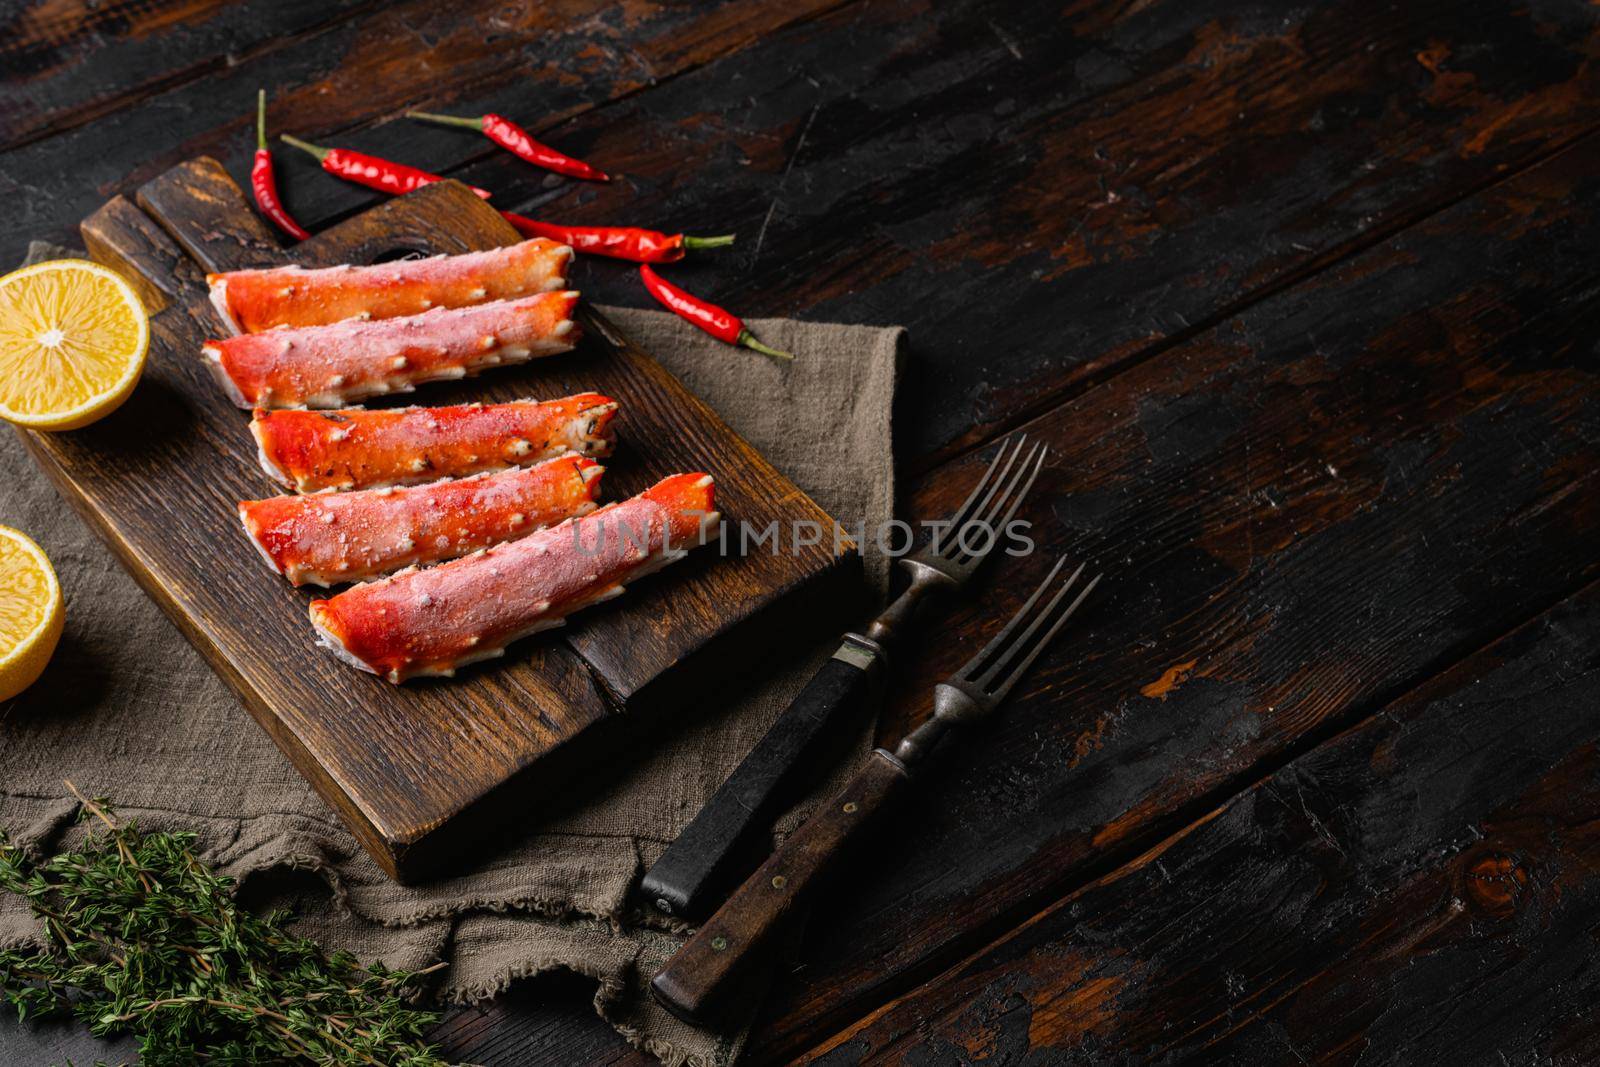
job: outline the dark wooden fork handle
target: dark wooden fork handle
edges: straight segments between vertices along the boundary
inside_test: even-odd
[[[868,712],[872,695],[882,680],[883,655],[876,643],[848,634],[840,648],[817,672],[751,752],[644,876],[640,887],[643,897],[664,913],[695,921],[712,912],[724,893],[750,869],[741,860],[753,865],[754,835],[768,833],[780,805],[816,768],[829,742]]]
[[[860,831],[909,778],[907,768],[889,752],[875,749],[844,789],[809,818],[715,913],[652,980],[651,989],[658,1000],[678,1017],[698,1024],[714,1019],[731,1001],[749,967],[770,949],[791,913]]]

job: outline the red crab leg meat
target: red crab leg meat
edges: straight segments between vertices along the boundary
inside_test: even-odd
[[[546,239],[536,238],[493,250],[363,266],[345,265],[311,270],[296,266],[207,274],[211,302],[233,333],[253,333],[281,326],[299,327],[331,324],[353,318],[382,319],[415,314],[437,307],[460,307],[566,289],[566,272],[573,255],[570,247]]]
[[[614,440],[609,425],[618,403],[600,394],[584,393],[558,400],[386,409],[347,408],[335,411],[257,410],[251,424],[263,470],[275,480],[301,493],[423,483],[534,463],[568,453],[596,457],[609,454]]]
[[[413,391],[418,383],[462,378],[494,366],[517,364],[570,350],[580,336],[572,317],[579,294],[566,291],[454,309],[438,308],[416,315],[373,321],[352,320],[320,327],[283,328],[207,342],[202,350],[223,389],[239,407],[283,408],[288,407],[336,408],[374,396]]]
[[[638,496],[543,531],[432,568],[407,570],[310,604],[310,619],[325,645],[344,660],[396,683],[420,675],[449,675],[463,665],[500,655],[515,640],[560,624],[571,612],[620,594],[624,585],[681,557],[685,549],[701,543],[717,522],[712,477],[696,473],[671,476]]]
[[[239,514],[246,533],[273,570],[295,584],[333,585],[365,580],[412,565],[459,557],[481,548],[523,536],[566,519],[594,511],[603,468],[593,460],[571,455],[548,460],[538,465],[402,488],[389,487],[351,492],[283,496],[239,503]]]

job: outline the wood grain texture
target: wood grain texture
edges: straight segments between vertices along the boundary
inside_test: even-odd
[[[1323,737],[1558,599],[1600,569],[1600,499],[1595,496],[1600,416],[1592,349],[1600,324],[1600,269],[1583,249],[1600,237],[1600,143],[1593,139],[1109,382],[1027,428],[1055,453],[1028,506],[1039,548],[1034,560],[1003,569],[948,625],[903,692],[924,693],[976,646],[986,620],[1005,617],[1045,563],[1059,554],[1092,561],[1108,575],[1074,639],[1039,665],[1006,711],[923,776],[916,820],[898,826],[855,872],[852,893],[819,910],[793,980],[780,985],[756,1044],[774,1061],[797,1052],[817,1030],[932,974],[1124,851],[1141,848],[1251,780],[1258,768]],[[912,491],[911,516],[945,515],[977,476],[978,456]],[[892,737],[923,709],[902,701],[882,729]]]
[[[581,976],[564,973],[548,973],[515,983],[506,993],[480,1005],[453,1009],[429,1035],[449,1062],[496,1067],[652,1067],[661,1061],[627,1045],[596,1013],[592,1005],[594,984]]]
[[[0,151],[103,118],[164,90],[224,69],[248,53],[294,47],[309,35],[378,5],[371,0],[272,0],[241,2],[214,0],[22,0],[0,12],[0,88],[10,105],[0,111]]]
[[[1600,981],[1592,946],[1600,931],[1600,792],[1600,723],[1592,713],[1600,674],[1600,589],[1593,586],[1389,706],[1368,722],[1297,759],[1158,847],[1067,898],[939,979],[832,1041],[815,1064],[987,1062],[1226,1063],[1591,1063],[1600,1058],[1600,1029],[1592,1009]]]
[[[501,206],[574,222],[635,222],[694,232],[741,232],[739,247],[678,267],[684,279],[744,312],[908,325],[920,372],[905,384],[899,429],[906,458],[945,457],[1381,237],[1593,127],[1599,44],[1587,11],[1571,5],[1391,4],[1346,0],[1271,16],[1230,2],[1129,4],[1087,0],[1069,11],[988,0],[874,0],[838,7],[633,9],[612,24],[583,7],[542,6],[511,26],[434,4],[425,18],[410,4],[320,34],[290,55],[265,56],[127,116],[0,157],[0,188],[26,225],[68,227],[106,195],[132,186],[198,150],[216,155],[241,179],[249,162],[248,96],[262,79],[288,87],[273,100],[272,127],[388,154],[495,189]],[[496,108],[548,131],[553,142],[619,173],[609,187],[561,180],[496,150],[476,134],[393,119],[403,107],[423,105],[469,113]],[[377,201],[378,195],[321,173],[310,159],[280,148],[279,167],[289,207],[314,228]],[[626,268],[585,263],[579,281],[600,302],[648,303]],[[21,253],[22,231],[0,238],[0,258]]]
[[[215,160],[205,157],[182,163],[140,187],[136,195],[138,205],[178,243],[199,268],[202,284],[204,274],[279,265],[287,258],[267,224],[252,210],[241,189]],[[306,253],[297,247],[289,259],[299,261]],[[328,239],[337,244],[338,237]]]
[[[1314,270],[1360,249],[1597,125],[1600,28],[1582,5],[1343,0],[1282,10],[1224,0],[1085,1],[1063,7],[988,0],[869,0],[803,23],[649,91],[575,118],[560,136],[621,176],[607,188],[547,189],[537,171],[501,154],[451,174],[493,190],[506,207],[562,222],[636,222],[701,233],[739,232],[737,246],[675,267],[680,278],[742,312],[907,326],[916,370],[903,384],[897,446],[901,461],[917,469],[1036,414]],[[628,271],[594,260],[581,265],[580,283],[600,302],[648,304]]]
[[[999,429],[1080,394],[1064,418],[1105,410],[1148,435],[1146,467],[1115,434],[1109,461],[1054,421],[1078,445],[1047,520],[1072,531],[1052,548],[1132,550],[1127,621],[1091,653],[1116,674],[1087,698],[1073,675],[1036,693],[1020,718],[949,769],[959,788],[933,804],[930,825],[858,872],[867,893],[826,910],[755,1047],[773,1060],[805,1047],[1189,818],[1205,816],[1250,774],[1193,789],[1159,784],[1218,753],[1271,767],[1536,607],[1593,555],[1589,471],[1568,413],[1537,418],[1484,363],[1504,335],[1524,365],[1540,337],[1551,358],[1524,378],[1564,373],[1569,405],[1586,405],[1594,387],[1572,356],[1600,334],[1584,303],[1592,271],[1564,242],[1587,242],[1588,188],[1574,187],[1567,215],[1527,198],[1454,233],[1408,245],[1390,240],[1594,127],[1595,18],[1583,3],[1388,4],[1367,0],[1280,7],[1216,0],[1078,0],[1064,8],[973,0],[733,5],[396,3],[267,44],[254,32],[309,10],[291,2],[236,30],[224,64],[201,69],[164,42],[197,41],[233,13],[187,2],[168,10],[218,13],[191,26],[162,24],[150,5],[110,0],[108,21],[59,30],[31,72],[0,63],[7,118],[67,117],[0,157],[0,194],[9,208],[0,259],[16,260],[29,237],[66,238],[84,213],[201,151],[244,175],[255,87],[273,92],[272,128],[384,152],[496,188],[499,204],[559,221],[639,223],[703,233],[741,231],[737,248],[674,266],[675,278],[744,312],[909,325],[915,347],[896,422],[901,464],[918,471]],[[455,1059],[493,1064],[636,1062],[592,1015],[586,990],[537,982],[445,1024]],[[621,175],[611,186],[565,182],[498,154],[472,134],[393,121],[405,106],[504,111]],[[1134,365],[1201,343],[1214,346],[1237,321],[1241,376],[1371,337],[1390,355],[1433,345],[1433,356],[1337,362],[1333,381],[1186,379],[1191,395]],[[375,201],[280,149],[289,205],[319,227]],[[600,301],[645,303],[626,264],[580,262],[578,286]],[[1421,309],[1471,296],[1468,264],[1509,299],[1428,319]],[[1262,716],[1263,739],[1241,738],[1265,694],[1287,692],[1306,733],[1280,715]],[[1396,295],[1327,272],[1369,248],[1362,270],[1393,277]],[[881,921],[907,947],[886,955],[882,982],[866,972]],[[977,601],[949,629],[952,643],[1010,601]],[[1316,324],[1299,338],[1272,326],[1261,305]],[[1450,345],[1475,353],[1445,404]],[[1388,431],[1351,415],[1362,379]],[[101,99],[94,79],[119,71],[133,94]],[[1024,892],[982,892],[1033,863]],[[1378,1038],[1404,1041],[1404,1011],[1390,1011]],[[1558,991],[1525,1015],[1545,1020],[1565,1010]],[[943,499],[925,483],[911,502],[930,515]],[[1091,833],[1137,808],[1101,849]],[[69,12],[78,5],[51,0],[18,9]],[[182,408],[152,406],[183,433]],[[1207,450],[1208,431],[1236,443]],[[1220,532],[1185,552],[1210,523]]]
[[[537,133],[595,106],[669,79],[839,1],[681,3],[628,0],[599,9],[586,0],[534,4],[452,5],[423,0],[383,4],[309,34],[285,38],[281,49],[250,50],[196,78],[148,94],[109,121],[88,122],[0,153],[0,187],[12,225],[0,238],[0,263],[20,259],[29,236],[69,241],[81,220],[112,195],[128,193],[187,159],[204,154],[220,159],[243,184],[253,156],[256,91],[269,90],[269,130],[338,143],[439,171],[499,150],[482,138],[398,118],[411,107],[471,113],[489,101]],[[318,229],[380,201],[380,195],[321,173],[310,157],[276,144],[281,193],[290,210]],[[583,145],[564,141],[559,145],[581,155]],[[551,175],[553,185],[583,185]]]
[[[203,273],[159,225],[125,197],[119,195],[107,203],[98,214],[98,225],[83,232],[86,248],[91,258],[107,263],[121,264],[123,276],[135,287],[148,313],[154,314],[165,309],[185,288],[203,284]]]
[[[145,218],[120,199],[84,224],[93,248],[126,269],[167,268],[179,247],[195,262],[161,277],[172,303],[153,316],[151,367],[132,400],[111,418],[79,434],[24,437],[51,477],[232,686],[266,729],[393,875],[423,876],[514,796],[553,788],[582,761],[623,740],[616,708],[660,710],[667,701],[641,700],[645,688],[669,667],[687,675],[715,667],[719,636],[817,579],[848,582],[857,559],[823,550],[719,558],[713,546],[590,616],[563,639],[526,642],[497,663],[463,672],[459,678],[398,687],[353,670],[315,647],[305,612],[309,594],[291,589],[265,572],[237,526],[234,503],[265,491],[244,415],[225,400],[198,358],[200,341],[219,330],[199,269],[224,270],[275,262],[282,257],[225,172],[215,161],[197,159],[138,191]],[[720,508],[753,522],[832,521],[646,355],[612,337],[598,323],[574,355],[422,394],[427,402],[561,395],[596,388],[622,399],[623,446],[608,470],[607,495],[629,495],[675,471],[704,468],[718,476]],[[446,183],[377,209],[295,249],[297,260],[320,266],[399,251],[458,252],[517,240],[494,211],[457,183]],[[645,724],[629,715],[632,733]]]

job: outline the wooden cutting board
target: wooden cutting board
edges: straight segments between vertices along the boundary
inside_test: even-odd
[[[201,363],[200,344],[222,328],[206,297],[205,272],[294,262],[313,266],[386,260],[407,253],[455,253],[512,243],[520,238],[491,208],[457,182],[441,183],[377,207],[287,251],[282,248],[217,161],[199,158],[141,187],[134,203],[118,196],[82,224],[91,255],[129,274],[152,311],[151,353],[144,379],[124,407],[90,429],[58,435],[21,432],[27,447],[69,501],[112,547],[145,590],[165,609],[276,742],[390,874],[408,881],[431,874],[489,824],[522,825],[524,806],[583,767],[665,727],[689,694],[711,692],[724,663],[755,661],[747,650],[804,620],[795,608],[839,601],[857,584],[858,558],[821,546],[778,553],[706,547],[561,630],[514,645],[507,656],[444,678],[395,686],[343,664],[315,644],[305,611],[315,593],[296,590],[266,569],[238,526],[236,501],[280,492],[260,473],[245,413],[227,402]],[[429,385],[397,403],[554,398],[592,389],[620,400],[617,453],[606,464],[604,499],[622,499],[672,472],[706,470],[717,478],[718,506],[730,523],[817,521],[830,530],[832,520],[655,361],[589,309],[579,350],[459,383]]]

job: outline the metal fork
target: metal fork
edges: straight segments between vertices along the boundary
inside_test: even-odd
[[[1049,450],[1043,443],[1036,443],[1018,465],[1028,439],[1021,434],[1014,440],[1003,443],[973,491],[945,524],[934,524],[935,534],[921,550],[898,561],[911,577],[910,586],[869,627],[865,638],[882,646],[898,638],[923,601],[936,590],[955,589],[966,584],[999,540],[1000,533],[1012,521],[1043,466]],[[940,533],[941,526],[949,531],[949,537]]]
[[[1060,579],[1064,558],[1005,626],[970,661],[934,689],[932,715],[899,743],[893,753],[876,748],[841,793],[822,807],[749,878],[651,980],[654,997],[676,1015],[695,1024],[713,1019],[733,1003],[748,966],[766,950],[784,927],[786,919],[871,817],[900,789],[942,736],[953,729],[989,717],[1099,582],[1097,575],[1068,600],[1084,569],[1081,565],[1065,580]]]
[[[1100,581],[1098,574],[1084,586],[1063,613],[1056,610],[1084,571],[1082,563],[1061,585],[1043,609],[1034,614],[1035,605],[1058,576],[1065,563],[1064,557],[1013,618],[976,656],[951,677],[935,686],[932,715],[900,742],[893,756],[907,767],[917,765],[951,728],[981,719],[994,711],[1017,681]],[[1031,618],[1027,626],[1018,633],[1018,626]]]
[[[899,561],[911,578],[908,587],[862,634],[846,633],[833,657],[822,666],[757,745],[645,875],[640,885],[643,898],[663,913],[693,919],[711,912],[721,893],[754,865],[755,838],[769,829],[781,800],[798,792],[805,772],[816,768],[828,739],[838,735],[844,722],[865,713],[891,650],[902,638],[914,615],[936,592],[964,586],[1000,540],[1036,481],[1049,450],[1040,442],[1028,449],[1025,436],[1003,443],[976,486],[946,523],[935,525],[935,537],[918,552]]]

